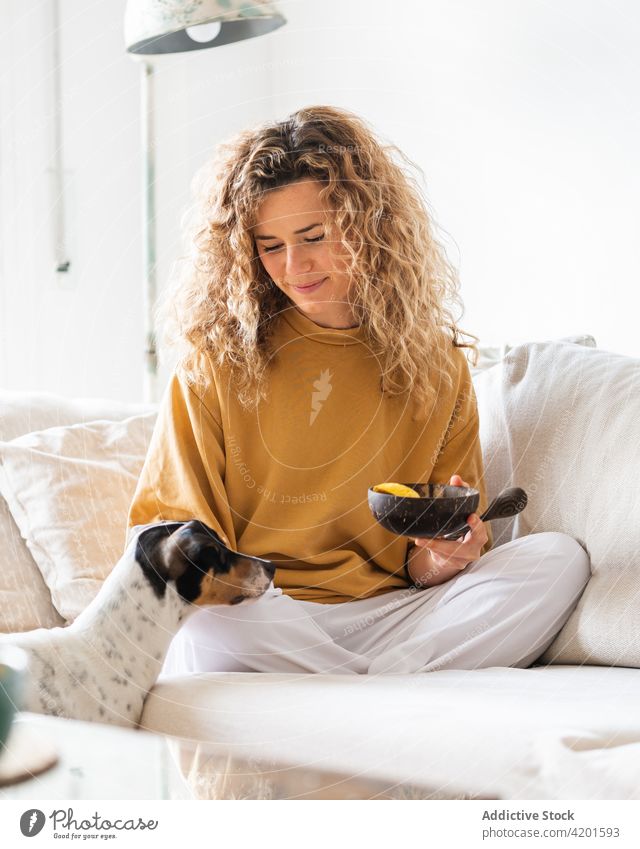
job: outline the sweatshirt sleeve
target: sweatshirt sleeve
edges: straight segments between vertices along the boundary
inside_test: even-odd
[[[452,475],[457,474],[472,487],[478,489],[481,494],[477,511],[479,516],[488,506],[484,478],[483,460],[479,435],[479,419],[476,396],[467,359],[462,349],[458,348],[455,353],[458,364],[456,403],[447,428],[441,440],[439,453],[429,482],[448,484]],[[480,552],[484,554],[493,546],[493,536],[490,523],[486,523],[489,539]]]
[[[134,529],[164,521],[179,521],[200,520],[217,532],[229,548],[236,549],[236,541],[230,508],[224,486],[225,458],[223,431],[220,420],[215,383],[212,378],[202,397],[174,370],[163,396],[149,446],[128,514],[126,545],[131,541]]]

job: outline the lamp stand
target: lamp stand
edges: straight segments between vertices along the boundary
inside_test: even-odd
[[[157,401],[157,380],[158,363],[153,311],[156,303],[157,288],[156,281],[156,221],[155,198],[154,99],[154,69],[151,63],[144,60],[141,64],[141,96],[143,171],[143,219],[142,223],[143,235],[143,299],[145,344],[144,351],[144,378],[143,395],[145,403],[153,403]]]

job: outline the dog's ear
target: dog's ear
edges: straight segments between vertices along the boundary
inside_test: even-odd
[[[136,558],[140,564],[156,595],[160,598],[164,597],[167,581],[173,580],[180,595],[187,601],[192,601],[200,595],[202,579],[211,569],[217,573],[226,573],[231,569],[233,553],[224,544],[217,533],[198,519],[187,522],[168,523],[154,526],[142,532],[137,541]]]
[[[142,531],[136,541],[135,558],[158,598],[163,598],[166,590],[166,584],[168,577],[162,554],[162,547],[173,533],[185,523],[179,522],[171,522],[154,525]]]
[[[202,521],[195,519],[182,524],[185,532],[188,532],[190,536],[201,539],[204,543],[205,541],[214,542],[226,549],[226,545],[216,531],[211,528]]]
[[[169,569],[170,577],[174,578],[177,591],[185,601],[194,602],[202,593],[202,580],[209,571],[215,574],[228,574],[234,562],[235,553],[226,547],[218,535],[210,528],[200,521],[193,521],[188,523],[178,532],[172,536],[169,543],[170,559]]]

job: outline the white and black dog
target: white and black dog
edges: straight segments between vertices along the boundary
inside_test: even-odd
[[[259,597],[269,588],[276,567],[268,560],[235,552],[226,547],[218,535],[201,521],[185,522],[168,522],[147,526],[133,538],[96,596],[84,611],[68,626],[0,636],[0,645],[14,645],[28,651],[30,676],[22,706],[24,710],[83,720],[130,726],[138,726],[146,696],[158,677],[172,639],[186,618],[200,605],[237,604],[245,599]]]

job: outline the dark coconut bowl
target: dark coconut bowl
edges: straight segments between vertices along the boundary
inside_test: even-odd
[[[384,528],[398,535],[419,538],[435,538],[440,537],[455,539],[463,536],[470,529],[466,522],[468,515],[477,512],[480,494],[478,490],[473,488],[443,484],[408,483],[404,484],[419,493],[419,498],[401,496],[374,491],[372,487],[368,489],[368,503],[373,516]],[[482,521],[514,516],[523,510],[527,502],[527,495],[521,488],[513,487],[504,490],[480,517]]]

